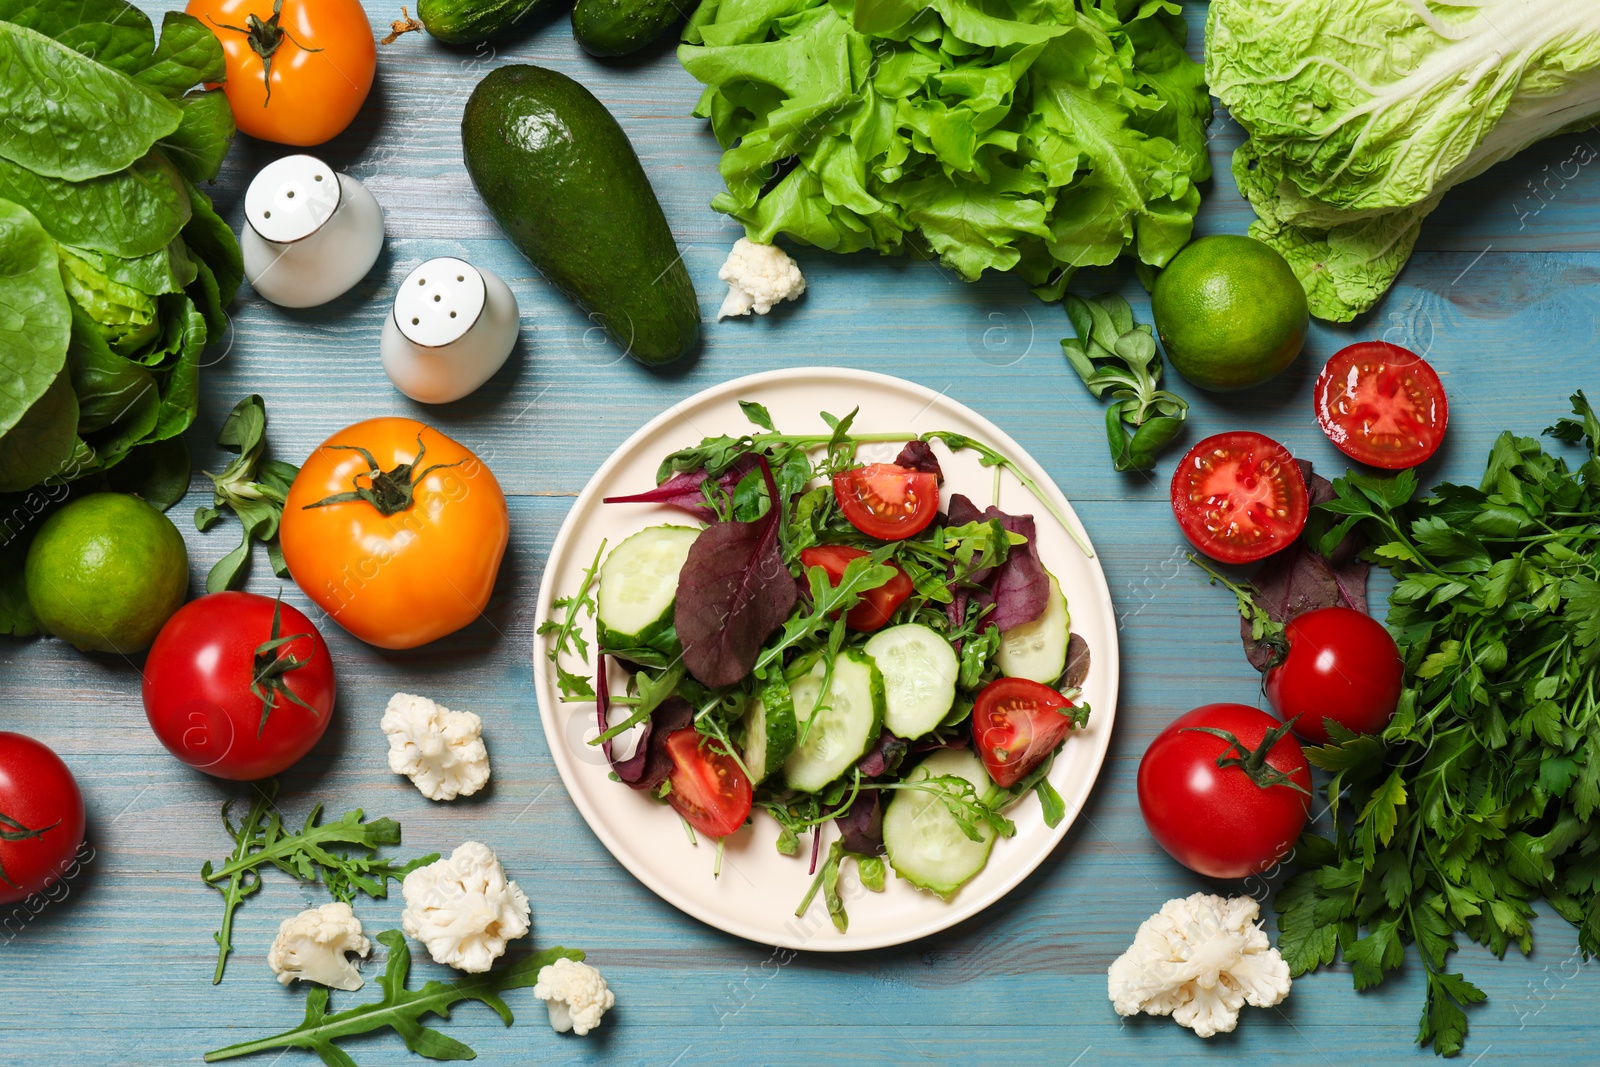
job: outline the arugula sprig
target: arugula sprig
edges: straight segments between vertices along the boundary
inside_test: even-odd
[[[1533,900],[1540,895],[1577,929],[1580,950],[1600,953],[1600,819],[1600,562],[1600,420],[1582,392],[1572,396],[1573,415],[1546,432],[1589,453],[1576,472],[1534,439],[1504,434],[1494,443],[1479,485],[1444,484],[1415,502],[1416,479],[1408,472],[1391,479],[1355,474],[1334,483],[1336,498],[1323,509],[1341,521],[1324,537],[1325,548],[1357,525],[1371,542],[1366,555],[1395,576],[1388,621],[1407,670],[1398,711],[1380,738],[1330,727],[1330,744],[1306,750],[1309,760],[1327,772],[1332,835],[1303,837],[1296,858],[1309,867],[1279,893],[1280,949],[1296,975],[1344,957],[1358,990],[1378,984],[1404,960],[1406,942],[1416,943],[1427,979],[1418,1041],[1449,1057],[1462,1049],[1468,1026],[1465,1008],[1486,999],[1480,988],[1445,966],[1461,934],[1502,956],[1511,946],[1531,950]]]
[[[287,492],[299,471],[296,466],[266,457],[266,412],[262,397],[251,393],[236,404],[224,422],[217,439],[218,445],[237,455],[218,476],[205,472],[213,483],[213,504],[196,510],[194,521],[197,531],[206,532],[218,522],[225,511],[232,511],[243,527],[241,544],[217,562],[207,576],[206,589],[209,594],[237,587],[247,573],[253,544],[265,544],[274,573],[281,578],[290,577],[277,537]]]
[[[350,810],[333,823],[319,824],[322,804],[314,805],[299,832],[286,830],[275,804],[279,786],[274,779],[256,784],[246,816],[235,826],[230,816],[235,801],[231,799],[222,806],[222,823],[236,846],[219,868],[207,861],[200,870],[203,881],[224,897],[224,916],[220,930],[213,935],[220,948],[213,983],[220,983],[232,947],[231,936],[235,912],[243,900],[261,890],[261,870],[270,865],[304,882],[322,882],[336,901],[351,902],[358,891],[379,899],[387,897],[389,880],[400,881],[413,870],[439,859],[437,852],[400,866],[376,856],[378,848],[401,844],[401,825],[387,817],[365,822],[362,809]]]
[[[410,953],[403,933],[390,929],[375,936],[388,950],[386,970],[377,983],[382,992],[381,999],[333,1014],[329,1014],[330,991],[323,986],[310,983],[304,1020],[299,1026],[274,1036],[244,1042],[206,1053],[204,1062],[218,1062],[269,1051],[297,1048],[314,1052],[330,1067],[355,1067],[355,1061],[337,1044],[343,1040],[382,1029],[395,1029],[410,1051],[432,1060],[469,1060],[477,1058],[473,1048],[424,1024],[428,1014],[449,1020],[453,1007],[472,1000],[489,1006],[508,1027],[514,1023],[514,1015],[502,997],[507,991],[535,986],[540,970],[563,958],[581,962],[585,953],[556,946],[521,958],[514,963],[450,982],[430,981],[418,990],[409,989]]]
[[[586,661],[590,645],[579,627],[583,617],[594,618],[596,611],[595,582],[607,544],[603,539],[591,563],[584,572],[577,591],[572,596],[556,598],[552,603],[552,616],[539,626],[537,633],[542,636],[554,635],[548,646],[547,657],[556,670],[558,686],[565,701],[595,700],[595,691],[587,677],[567,669],[563,658],[572,654]],[[562,613],[562,619],[555,618],[557,612]]]
[[[1160,452],[1178,436],[1187,417],[1189,404],[1172,392],[1158,388],[1162,374],[1162,362],[1150,325],[1136,325],[1131,307],[1123,297],[1110,293],[1086,300],[1067,293],[1063,304],[1078,336],[1061,340],[1066,358],[1095,398],[1113,400],[1106,412],[1106,432],[1115,470],[1150,470]]]

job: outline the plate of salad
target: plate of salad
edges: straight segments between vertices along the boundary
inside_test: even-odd
[[[855,951],[903,943],[957,924],[1005,896],[1059,844],[1089,796],[1109,743],[1117,697],[1118,651],[1112,602],[1097,556],[1065,497],[1039,465],[995,425],[946,396],[893,376],[821,367],[753,374],[681,401],[634,434],[602,466],[578,498],[552,547],[538,599],[535,676],[543,727],[563,782],[585,820],[618,861],[663,899],[710,925],[756,942],[812,951]]]

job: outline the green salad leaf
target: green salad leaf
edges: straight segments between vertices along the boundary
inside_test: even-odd
[[[1076,267],[1109,264],[1125,253],[1150,266],[1162,266],[1188,241],[1201,194],[1195,184],[1210,176],[1203,130],[1212,112],[1199,67],[1183,53],[1185,30],[1179,3],[1076,0],[705,0],[690,21],[678,56],[687,71],[707,86],[694,113],[709,120],[724,153],[720,169],[727,186],[711,205],[741,222],[750,240],[770,244],[778,234],[831,251],[932,254],[969,281],[989,270],[1017,271],[1046,298],[1059,298]]]
[[[37,219],[23,207],[0,199],[0,383],[0,441],[56,381],[65,363],[71,323],[71,307],[60,281],[57,248]]]
[[[1313,314],[1344,322],[1371,307],[1387,290],[1410,255],[1422,222],[1448,190],[1552,134],[1587,127],[1600,115],[1600,28],[1591,6],[1563,0],[1483,0],[1457,5],[1386,0],[1214,0],[1208,11],[1206,75],[1212,89],[1251,136],[1234,158],[1234,177],[1259,217],[1249,232],[1282,251],[1307,289]]]

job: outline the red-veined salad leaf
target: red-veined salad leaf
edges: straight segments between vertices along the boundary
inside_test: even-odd
[[[769,465],[763,457],[756,458],[768,491],[769,507],[761,518],[748,522],[716,522],[704,529],[693,545],[680,574],[675,620],[685,665],[699,682],[714,688],[736,684],[750,673],[768,636],[786,621],[799,596],[780,552],[779,535],[782,507]]]
[[[1070,636],[1068,647],[1066,668],[1056,687],[1063,690],[1080,688],[1088,674],[1091,659],[1089,646],[1080,634],[1073,632]]]
[[[629,760],[613,765],[618,777],[637,790],[654,792],[669,775],[673,765],[666,748],[666,739],[675,732],[693,724],[694,714],[692,707],[681,697],[671,697],[662,703],[645,722],[633,756]]]
[[[704,522],[713,522],[718,517],[706,503],[705,484],[708,480],[730,495],[741,479],[757,466],[756,457],[746,454],[739,458],[723,473],[714,477],[703,469],[684,472],[675,475],[652,490],[636,494],[603,498],[603,503],[659,503],[684,510]]]
[[[919,439],[907,443],[894,461],[895,465],[911,470],[934,474],[941,486],[944,481],[942,470],[938,459],[928,443]]]
[[[869,779],[895,773],[903,760],[909,746],[906,740],[884,730],[875,744],[858,762],[857,766],[863,778]]]
[[[840,840],[846,852],[863,856],[875,856],[883,853],[882,818],[883,810],[879,790],[863,790],[855,799],[848,810],[835,820],[841,835]]]
[[[958,494],[952,497],[948,511],[949,525],[957,525],[998,519],[1006,530],[1027,538],[1025,543],[1011,546],[1006,558],[990,576],[987,572],[974,572],[971,580],[988,583],[989,595],[975,594],[967,607],[975,611],[991,598],[995,608],[986,621],[1003,632],[1036,619],[1044,612],[1048,602],[1049,578],[1034,551],[1036,536],[1035,522],[1031,515],[1009,515],[992,506],[981,512],[966,496]]]

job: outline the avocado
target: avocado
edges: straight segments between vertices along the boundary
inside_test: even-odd
[[[571,20],[574,37],[589,54],[601,57],[623,56],[635,52],[659,38],[683,17],[683,7],[675,0],[579,0],[572,11]]]
[[[476,88],[466,104],[462,128],[465,163],[475,187],[504,232],[554,286],[588,313],[627,353],[646,365],[666,364],[686,354],[699,339],[700,311],[690,278],[657,199],[628,138],[611,114],[585,87],[561,73],[531,65],[511,65],[494,70]]]
[[[561,0],[417,0],[417,15],[430,35],[447,44],[476,44],[499,35],[530,16],[555,6]]]

